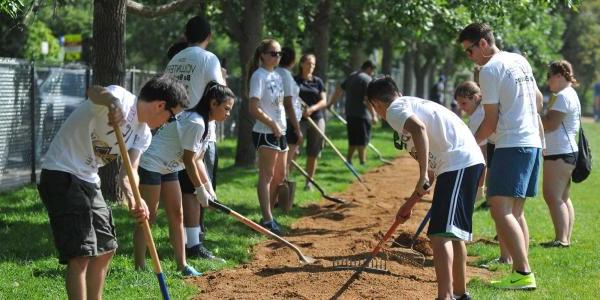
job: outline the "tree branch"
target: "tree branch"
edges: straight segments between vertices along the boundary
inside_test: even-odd
[[[195,2],[201,2],[198,0],[176,0],[169,3],[163,5],[153,6],[145,5],[132,0],[127,0],[127,12],[133,14],[138,15],[149,18],[152,18],[169,14],[179,9],[190,5]]]

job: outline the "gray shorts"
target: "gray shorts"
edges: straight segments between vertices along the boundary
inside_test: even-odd
[[[71,258],[88,256],[89,257],[97,256],[114,250],[118,247],[111,209],[107,207],[106,203],[103,198],[98,184],[86,182],[67,172],[42,169],[38,190],[43,203],[47,209],[56,247],[59,254],[59,262],[66,265]]]
[[[306,150],[307,156],[314,157],[319,157],[320,153],[324,146],[324,140],[317,130],[304,119],[302,119],[300,123],[301,128],[304,138],[306,142]],[[321,132],[325,133],[325,118],[321,118],[317,120],[313,120],[317,125],[321,131]]]

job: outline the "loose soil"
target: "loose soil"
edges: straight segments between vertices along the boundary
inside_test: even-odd
[[[379,257],[387,259],[388,275],[364,272],[355,278],[351,278],[355,271],[335,269],[332,265],[335,260],[365,258],[394,221],[395,213],[412,191],[418,178],[418,166],[412,158],[403,156],[396,159],[393,166],[383,166],[363,175],[372,192],[367,192],[361,185],[354,183],[347,191],[334,196],[347,200],[347,204],[336,204],[323,199],[321,203],[309,205],[307,215],[295,222],[284,238],[300,247],[304,254],[318,259],[315,264],[302,266],[293,251],[271,240],[256,245],[253,249],[255,255],[252,261],[237,268],[206,273],[203,277],[188,280],[202,290],[196,299],[329,299],[337,295],[341,299],[432,299],[437,296],[436,282],[429,241],[423,233],[419,238],[414,248],[426,255],[424,267],[402,258],[406,256],[400,248],[394,248],[391,239]],[[412,236],[431,204],[430,195],[416,205],[411,218],[397,230],[394,239],[402,244],[409,244]],[[468,267],[467,273],[472,277],[490,277],[485,269]]]

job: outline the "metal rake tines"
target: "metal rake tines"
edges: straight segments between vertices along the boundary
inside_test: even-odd
[[[367,259],[357,259],[345,258],[334,260],[332,263],[334,268],[338,269],[347,270],[361,270],[365,272],[377,273],[382,274],[389,274],[390,272],[387,268],[387,260],[375,257],[368,264],[363,267]]]

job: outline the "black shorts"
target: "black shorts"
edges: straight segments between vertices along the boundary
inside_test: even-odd
[[[578,152],[573,152],[571,153],[567,153],[554,155],[550,155],[544,156],[544,160],[557,160],[561,159],[566,163],[574,166],[576,163],[578,155]]]
[[[296,132],[294,128],[289,119],[287,119],[286,139],[289,145],[290,144],[294,145],[298,144],[298,137]]]
[[[488,169],[492,166],[491,165],[495,149],[495,144],[490,143],[488,142],[486,146],[486,150],[487,158],[486,165]]]
[[[194,194],[195,192],[195,188],[188,176],[187,172],[185,169],[178,172],[178,176],[181,190],[183,194]]]
[[[349,145],[354,146],[365,146],[369,144],[371,132],[371,124],[368,119],[356,117],[347,117],[347,124],[346,126]]]
[[[265,147],[279,151],[284,152],[288,150],[287,140],[285,136],[280,136],[282,137],[277,138],[272,134],[252,132],[253,140],[254,145],[257,150],[261,147]]]
[[[443,173],[437,176],[431,209],[431,221],[428,231],[428,235],[445,237],[450,239],[470,241],[472,238],[472,215],[480,177],[484,168],[482,163],[462,169]]]
[[[159,185],[163,182],[174,181],[178,180],[178,176],[176,172],[165,174],[161,174],[157,172],[150,171],[142,167],[138,167],[139,183],[146,185]]]
[[[103,198],[98,184],[88,182],[66,172],[42,169],[38,190],[43,203],[47,210],[55,244],[58,251],[60,264],[67,264],[70,259],[78,257],[93,257],[113,251],[118,248],[112,213]]]

